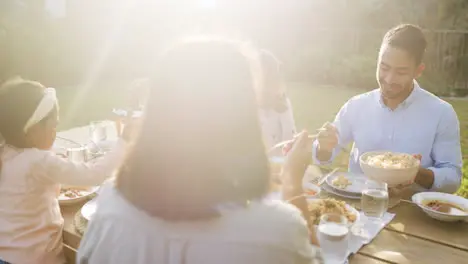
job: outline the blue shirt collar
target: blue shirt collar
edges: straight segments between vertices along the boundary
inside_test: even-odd
[[[413,89],[411,93],[397,108],[402,108],[404,109],[408,107],[415,101],[416,101],[420,92],[421,88],[416,80],[414,80],[413,83]],[[378,101],[380,105],[384,108],[389,108],[384,104],[380,90],[379,88],[378,95]]]

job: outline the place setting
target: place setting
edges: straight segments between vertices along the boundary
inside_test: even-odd
[[[303,186],[309,205],[309,209],[314,217],[312,221],[316,226],[317,233],[325,259],[339,263],[345,263],[349,256],[358,252],[364,245],[368,244],[379,234],[381,230],[393,220],[396,214],[387,212],[392,198],[389,189],[414,179],[417,171],[415,168],[419,167],[419,160],[408,154],[383,151],[363,153],[360,160],[363,174],[344,172],[335,169],[324,175],[314,166],[309,166],[304,177]],[[285,158],[278,155],[269,158],[275,171],[280,171]],[[413,197],[413,202],[424,206],[422,201],[419,197],[427,197],[429,193],[420,193]],[[401,200],[397,195],[392,199]],[[280,194],[276,194],[276,198],[280,198]]]
[[[88,138],[77,141],[68,138],[68,135],[72,137],[75,132],[69,132],[70,135],[62,134],[58,135],[53,147],[52,151],[58,155],[72,162],[79,163],[94,162],[92,161],[104,155],[114,146],[117,137],[115,132],[111,132],[116,129],[112,121],[92,121],[89,126],[81,129],[88,130]],[[100,186],[72,186],[62,185],[60,189],[60,193],[58,197],[59,204],[62,206],[73,206],[84,202],[90,200],[96,196],[99,190]]]

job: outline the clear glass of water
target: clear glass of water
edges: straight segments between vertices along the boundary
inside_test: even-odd
[[[95,121],[90,123],[90,134],[92,142],[97,143],[107,140],[107,122],[103,121]]]
[[[388,209],[389,200],[388,187],[386,183],[373,180],[368,180],[366,181],[364,189],[362,192],[361,205],[361,209],[364,215],[370,220],[376,221],[380,221]]]
[[[347,219],[343,216],[338,214],[325,214],[321,216],[320,223],[317,230],[318,239],[321,247],[323,256],[326,264],[342,264],[347,261],[348,253],[349,230],[348,223]]]
[[[67,156],[69,160],[69,161],[77,163],[83,163],[88,161],[88,149],[85,147],[75,147],[73,148],[68,148],[67,151]]]

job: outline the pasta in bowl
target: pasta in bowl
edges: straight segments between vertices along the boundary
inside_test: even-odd
[[[408,183],[413,181],[418,171],[420,165],[420,161],[410,154],[384,151],[365,152],[360,158],[360,165],[363,172],[369,178],[387,183],[389,187],[393,187],[399,185]]]

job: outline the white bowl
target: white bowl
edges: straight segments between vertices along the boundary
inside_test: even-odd
[[[84,187],[78,187],[62,186],[62,188],[74,188],[82,190],[84,195],[74,198],[69,198],[62,195],[59,196],[58,201],[59,199],[59,204],[63,206],[69,205],[73,205],[78,203],[86,201],[90,196],[98,191],[99,187],[100,186]]]
[[[368,177],[375,180],[387,183],[389,187],[392,187],[409,182],[414,180],[419,169],[420,163],[418,159],[414,158],[414,166],[409,168],[382,168],[369,165],[367,161],[370,156],[379,155],[379,154],[388,153],[388,151],[375,151],[371,152],[366,152],[360,156],[360,166],[364,174]],[[392,152],[395,154],[404,154],[400,153]]]
[[[304,192],[307,192],[307,190],[311,190],[315,192],[315,195],[309,195],[306,193],[307,200],[308,199],[312,199],[319,198],[320,196],[321,188],[318,186],[314,184],[307,182],[303,184],[303,188]]]
[[[97,206],[97,202],[96,199],[93,199],[89,201],[81,208],[81,214],[85,220],[90,221],[95,213],[96,211]]]
[[[445,193],[431,192],[421,192],[423,193],[418,193],[412,196],[412,201],[418,205],[428,216],[437,220],[447,222],[464,221],[468,221],[468,200],[462,197],[450,194]],[[432,209],[423,205],[427,201],[436,200],[451,203],[460,207],[467,212],[464,214],[457,215],[439,212]]]

